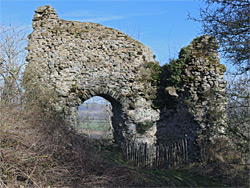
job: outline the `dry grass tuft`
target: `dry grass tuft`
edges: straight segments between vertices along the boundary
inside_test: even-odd
[[[239,187],[250,186],[250,178],[249,174],[250,166],[243,160],[242,153],[236,150],[234,144],[227,138],[217,138],[211,143],[207,145],[206,150],[206,156],[203,162],[199,163],[194,163],[190,165],[190,170],[195,173],[205,177],[209,177],[217,181],[227,185]]]
[[[136,179],[139,175],[124,167],[119,166],[106,162],[100,161],[95,155],[89,142],[84,138],[79,135],[56,115],[42,110],[36,107],[24,111],[22,108],[18,107],[6,107],[0,109],[0,187],[49,187],[47,186],[56,187],[116,187],[141,186],[140,182]]]

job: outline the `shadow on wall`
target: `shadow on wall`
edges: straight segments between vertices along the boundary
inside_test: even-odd
[[[169,147],[185,140],[187,143],[187,151],[189,159],[195,160],[200,158],[199,147],[196,141],[198,137],[197,131],[199,130],[199,123],[195,122],[193,117],[188,110],[184,102],[184,96],[180,95],[177,101],[176,97],[171,96],[167,97],[162,106],[160,114],[160,119],[157,124],[157,131],[156,135],[158,144],[164,147]]]

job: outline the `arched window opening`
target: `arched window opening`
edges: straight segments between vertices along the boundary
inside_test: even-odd
[[[90,138],[97,139],[113,139],[113,130],[111,118],[112,116],[112,106],[110,102],[102,97],[96,96],[95,96],[86,101],[81,105],[78,107],[77,116],[77,126],[76,128],[79,133],[82,133],[86,135]]]

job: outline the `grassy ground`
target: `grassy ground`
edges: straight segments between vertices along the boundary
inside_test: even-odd
[[[106,131],[110,128],[108,123],[102,120],[92,120],[88,122],[80,122],[79,127],[81,129],[97,130],[98,131]]]
[[[208,177],[216,178],[209,173],[205,174],[200,173],[201,171],[185,167],[177,169],[160,169],[136,168],[124,159],[124,157],[118,149],[109,144],[96,144],[96,141],[84,138],[59,119],[55,114],[51,114],[38,109],[23,110],[14,106],[13,108],[0,108],[0,187],[6,188],[25,187],[29,188],[60,187],[72,187],[76,188],[87,187],[182,187],[217,187],[230,186],[229,181],[223,181],[231,177],[221,176],[215,181]],[[247,185],[243,176],[239,176],[235,176],[236,182],[231,180],[232,185],[242,186]],[[194,169],[204,168],[199,163]],[[207,166],[204,166],[207,172],[211,169]],[[223,168],[218,172],[223,176]],[[243,182],[237,182],[238,177]],[[231,174],[236,171],[230,170]],[[220,169],[217,166],[214,170]],[[214,171],[210,171],[217,175]]]
[[[98,139],[107,138],[111,138],[113,133],[112,132],[109,125],[106,121],[102,120],[98,120],[97,119],[87,122],[79,122],[79,123],[76,129],[77,131],[77,132],[81,133],[86,134],[87,137]]]
[[[125,167],[138,174],[138,179],[140,179],[146,187],[226,187],[226,185],[220,182],[215,181],[210,178],[198,175],[187,170],[187,168],[181,167],[183,168],[173,169],[158,169],[142,168],[134,167],[133,164],[132,164],[125,160],[124,156],[121,153],[118,148],[114,148],[110,145],[107,145],[109,146],[102,147],[100,151],[98,152],[98,156],[104,160],[109,161],[118,165]]]

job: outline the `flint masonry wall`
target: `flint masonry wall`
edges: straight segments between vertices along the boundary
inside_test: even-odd
[[[29,35],[28,52],[27,60],[29,64],[26,69],[26,73],[33,71],[32,81],[41,84],[44,90],[53,89],[58,95],[58,100],[53,101],[53,105],[56,111],[63,113],[66,120],[74,124],[76,120],[77,107],[86,100],[94,96],[102,96],[111,102],[113,109],[113,115],[112,120],[114,131],[114,139],[120,144],[135,140],[138,142],[147,142],[153,145],[156,141],[155,133],[156,131],[156,123],[159,118],[159,111],[152,109],[147,90],[154,90],[153,86],[142,78],[140,71],[144,64],[151,62],[156,63],[153,57],[152,51],[146,46],[117,30],[102,26],[100,24],[69,21],[59,19],[55,10],[50,6],[45,6],[37,8],[33,21],[33,32]],[[152,122],[153,126],[143,135],[138,134],[136,130],[136,124],[146,122],[144,121]]]
[[[157,136],[159,144],[170,145],[184,139],[188,140],[188,151],[190,159],[199,159],[205,144],[206,144],[207,139],[213,139],[215,135],[222,131],[225,125],[226,115],[225,117],[226,103],[225,93],[226,83],[224,79],[224,74],[226,67],[222,64],[220,64],[220,59],[217,51],[218,47],[218,44],[215,38],[205,35],[194,39],[191,44],[184,48],[180,52],[179,59],[184,62],[182,67],[180,68],[182,73],[180,77],[180,81],[178,85],[173,85],[173,83],[165,81],[172,76],[164,73],[164,66],[163,69],[163,76],[162,85],[159,89],[160,112],[160,119],[157,124]]]
[[[152,146],[157,145],[169,145],[186,138],[188,142],[188,153],[190,157],[195,159],[200,154],[199,135],[207,131],[217,122],[223,122],[224,116],[222,115],[218,118],[212,118],[212,112],[224,112],[224,93],[226,84],[223,79],[225,67],[220,64],[215,39],[205,36],[195,40],[189,45],[185,59],[185,64],[181,68],[181,83],[177,86],[164,81],[171,75],[164,75],[164,66],[162,70],[161,83],[156,86],[150,77],[152,69],[147,68],[148,63],[156,65],[152,50],[144,45],[121,32],[95,23],[68,21],[58,18],[56,11],[50,6],[44,6],[37,9],[33,19],[33,31],[29,36],[27,61],[29,62],[25,72],[26,88],[27,93],[31,91],[34,85],[38,85],[44,91],[55,91],[57,98],[48,103],[59,113],[63,114],[64,118],[72,124],[76,124],[76,117],[77,107],[86,100],[94,96],[102,96],[111,102],[113,109],[112,123],[114,130],[114,138],[123,150],[126,150],[126,144],[131,142],[146,143]],[[139,132],[136,127],[150,124],[150,128],[144,133]]]

